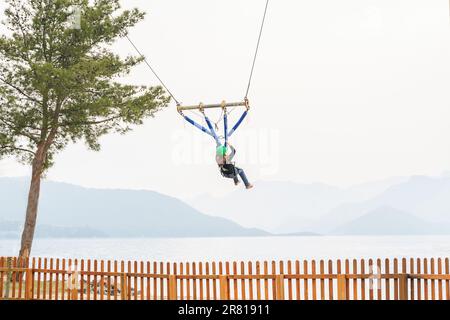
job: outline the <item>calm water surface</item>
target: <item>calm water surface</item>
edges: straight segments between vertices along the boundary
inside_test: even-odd
[[[69,258],[85,258],[163,261],[207,261],[230,260],[268,260],[346,258],[445,257],[450,256],[450,236],[385,236],[381,237],[363,236],[350,236],[338,237],[324,236],[322,237],[266,237],[244,238],[196,238],[174,239],[167,238],[121,239],[36,239],[33,249],[33,256]],[[16,255],[19,248],[19,240],[0,240],[0,256]]]

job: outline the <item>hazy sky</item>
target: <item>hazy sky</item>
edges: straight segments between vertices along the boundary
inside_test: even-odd
[[[394,176],[421,174],[436,175],[450,169],[450,39],[449,5],[448,0],[272,0],[251,93],[252,115],[232,139],[239,152],[236,159],[252,180],[288,180],[300,182],[322,182],[342,186]],[[123,0],[124,7],[137,7],[149,13],[146,18],[130,35],[178,98],[186,104],[239,100],[243,97],[265,0],[229,1],[207,0]],[[112,135],[104,138],[102,152],[87,152],[83,144],[73,145],[58,156],[55,167],[48,173],[48,178],[93,187],[143,188],[182,197],[205,193],[222,193],[234,190],[232,183],[221,178],[214,162],[214,142],[209,138],[182,121],[173,105],[126,136]],[[127,81],[155,86],[156,80],[143,64],[134,70]],[[0,176],[27,175],[28,169],[17,165],[12,161],[1,161]],[[133,50],[127,42],[121,41],[115,48],[122,54],[132,54]]]

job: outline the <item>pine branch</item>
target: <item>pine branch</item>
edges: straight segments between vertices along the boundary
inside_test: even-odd
[[[29,100],[34,102],[40,105],[43,103],[36,99],[31,97],[23,91],[23,90],[9,82],[4,79],[0,77],[0,81],[1,81],[5,84],[9,86],[18,92]]]
[[[5,119],[1,118],[0,117],[0,122],[1,122],[5,125],[10,129],[14,131],[19,131],[18,135],[24,136],[25,137],[36,143],[38,142],[38,136],[33,136],[30,132],[30,134],[24,132],[20,130],[12,124]],[[39,130],[39,129],[28,127],[29,128],[35,130]]]
[[[9,149],[13,151],[18,151],[27,152],[33,155],[35,155],[35,152],[25,148],[12,146],[0,146],[0,150]]]
[[[89,121],[71,122],[64,122],[60,125],[65,126],[69,126],[78,125],[82,126],[87,125],[96,125],[105,123],[119,119],[123,116],[120,115],[118,116],[116,116],[101,120],[95,121]]]

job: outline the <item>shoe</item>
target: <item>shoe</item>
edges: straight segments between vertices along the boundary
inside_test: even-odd
[[[235,186],[238,186],[240,182],[241,181],[234,181]]]
[[[246,186],[246,189],[252,189],[254,187],[251,183],[250,185]]]

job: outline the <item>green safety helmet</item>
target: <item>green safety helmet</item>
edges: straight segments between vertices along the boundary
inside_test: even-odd
[[[216,150],[216,154],[220,156],[225,156],[227,152],[227,147],[222,145],[220,146],[218,146]]]

